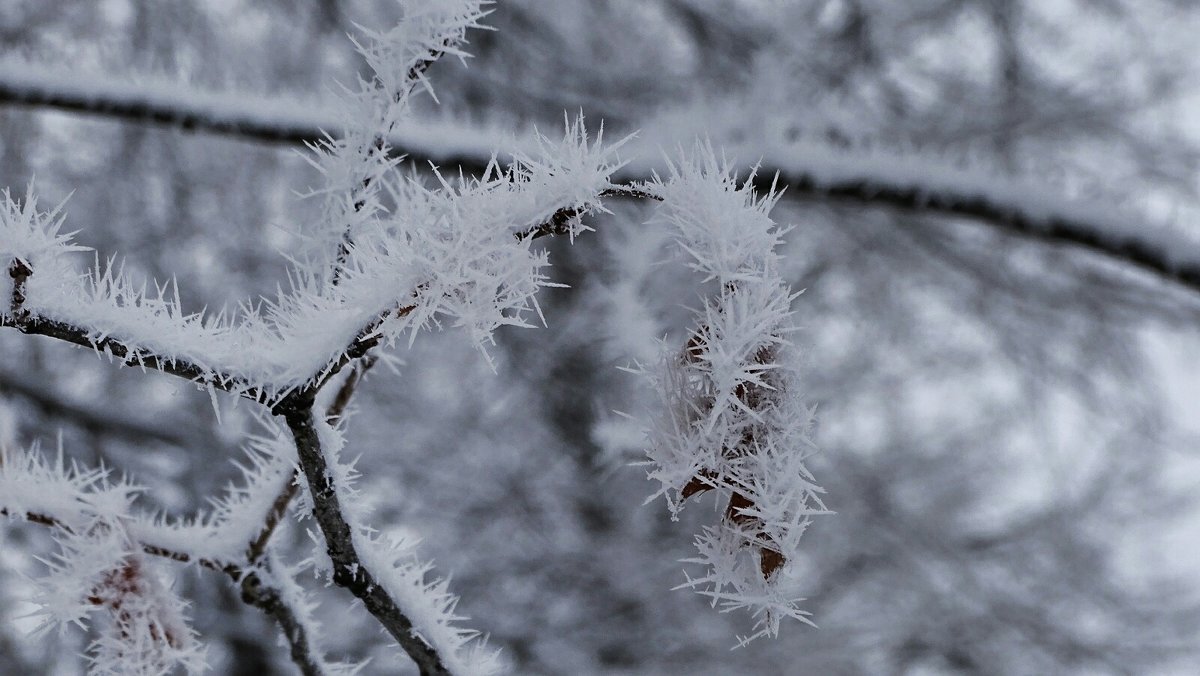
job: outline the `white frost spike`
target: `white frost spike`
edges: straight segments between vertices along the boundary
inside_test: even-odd
[[[386,182],[396,206],[391,214],[380,216],[358,231],[341,271],[339,291],[345,298],[370,298],[374,308],[388,298],[398,298],[405,311],[393,314],[378,330],[388,342],[405,334],[446,321],[466,329],[480,347],[490,344],[493,330],[504,325],[529,326],[529,316],[538,311],[533,297],[540,288],[550,284],[542,270],[549,264],[545,252],[534,249],[531,239],[520,235],[553,219],[556,214],[585,214],[604,210],[598,196],[610,187],[609,176],[620,166],[613,155],[617,146],[602,148],[599,137],[592,141],[581,118],[568,124],[561,141],[543,139],[540,156],[518,156],[507,170],[493,164],[483,177],[453,180],[439,176],[440,186],[430,189],[414,178],[400,177]],[[567,230],[574,233],[581,227],[577,218],[567,220]]]
[[[768,214],[779,195],[754,196],[751,177],[741,184],[707,144],[698,144],[692,156],[671,164],[668,179],[657,179],[644,188],[663,201],[654,220],[673,227],[678,245],[691,259],[691,266],[719,289],[696,314],[697,323],[683,347],[666,348],[657,366],[639,370],[660,397],[660,411],[648,424],[649,477],[658,481],[674,515],[691,495],[716,489],[725,507],[721,521],[695,538],[699,556],[688,561],[706,567],[706,574],[682,584],[707,596],[724,610],[747,609],[756,620],[753,634],[738,640],[741,645],[760,637],[777,635],[782,618],[792,618],[811,624],[792,593],[792,563],[799,558],[798,542],[813,516],[828,513],[821,500],[822,492],[803,462],[816,450],[810,436],[814,410],[804,403],[797,350],[788,338],[793,332],[790,304],[795,297],[780,276],[776,248],[783,235]]]
[[[763,197],[756,196],[753,186],[753,173],[740,184],[728,161],[718,159],[710,144],[697,144],[693,154],[676,163],[668,160],[669,172],[666,180],[657,179],[646,187],[663,200],[655,221],[675,228],[677,244],[692,257],[691,265],[705,275],[706,279],[718,279],[727,282],[777,276],[778,255],[774,252],[786,231],[779,229],[768,215],[782,194],[773,190]]]
[[[7,188],[0,193],[0,263],[6,267],[14,258],[32,266],[45,259],[74,251],[82,251],[87,249],[71,243],[73,233],[62,233],[64,201],[48,212],[38,211],[37,200],[31,181],[23,200],[14,200]]]
[[[406,95],[416,79],[431,95],[432,91],[423,73],[423,67],[446,53],[464,59],[469,56],[459,48],[468,29],[481,27],[478,22],[489,13],[482,8],[491,2],[478,0],[401,0],[404,16],[396,26],[387,31],[374,31],[358,26],[368,40],[356,45],[375,75],[376,85],[393,100]]]

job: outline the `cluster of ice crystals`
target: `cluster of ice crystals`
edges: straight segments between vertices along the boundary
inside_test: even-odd
[[[109,483],[103,470],[86,471],[64,465],[61,454],[57,462],[48,462],[38,453],[17,453],[0,448],[0,511],[14,519],[53,520],[60,551],[47,562],[49,572],[38,580],[43,630],[56,626],[62,631],[71,625],[85,626],[94,612],[103,616],[96,624],[98,631],[88,650],[92,673],[152,675],[169,674],[181,668],[188,673],[202,673],[205,655],[183,613],[185,604],[167,587],[146,560],[141,544],[132,534],[130,510],[138,489],[127,482]]]
[[[828,513],[820,499],[822,491],[803,463],[815,450],[810,434],[815,410],[804,402],[797,349],[787,338],[793,331],[790,306],[795,297],[780,276],[776,248],[782,234],[768,214],[778,194],[755,197],[751,178],[740,184],[709,146],[702,145],[646,188],[663,201],[655,220],[673,227],[678,245],[689,257],[691,266],[720,289],[698,312],[685,346],[665,347],[657,365],[641,371],[661,398],[660,412],[651,422],[648,451],[651,478],[658,481],[674,515],[691,496],[715,489],[724,508],[720,522],[696,537],[698,556],[688,561],[706,566],[705,574],[682,584],[708,596],[725,610],[748,609],[757,621],[752,634],[739,642],[777,634],[782,618],[808,619],[796,604],[791,564],[798,559],[797,543],[814,515]]]
[[[29,265],[65,252],[84,249],[71,243],[71,233],[62,233],[63,217],[61,204],[48,212],[38,210],[36,197],[31,183],[23,200],[14,199],[6,188],[0,195],[0,260],[7,262],[15,259]]]

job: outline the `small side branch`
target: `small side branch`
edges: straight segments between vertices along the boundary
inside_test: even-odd
[[[279,626],[289,646],[289,656],[304,676],[322,676],[326,673],[319,658],[315,653],[306,626],[290,605],[285,602],[279,589],[265,584],[257,572],[251,571],[242,577],[239,585],[241,598],[244,603],[258,608],[274,619]]]
[[[314,517],[326,540],[327,550],[333,564],[333,581],[356,596],[418,666],[423,676],[448,676],[449,672],[437,650],[418,635],[411,620],[388,594],[362,562],[354,544],[352,527],[345,519],[316,427],[311,396],[293,395],[276,407],[275,412],[284,417],[296,443],[299,461],[312,495]]]
[[[191,553],[169,548],[149,542],[140,542],[139,547],[147,554],[181,563],[194,563],[202,567],[227,574],[235,578],[240,578],[243,570],[237,565],[212,558],[197,556]],[[19,517],[28,522],[59,529],[68,533],[73,532],[72,528],[61,519],[53,515],[41,512],[26,511],[17,513]],[[0,507],[0,516],[14,516],[8,508]]]

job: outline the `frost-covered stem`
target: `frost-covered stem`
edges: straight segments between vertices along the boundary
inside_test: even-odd
[[[248,548],[247,558],[250,563],[255,563],[261,559],[274,532],[286,514],[291,501],[298,491],[299,472],[297,470],[277,496],[264,520],[264,524],[258,535]],[[376,362],[374,357],[367,355],[355,366],[342,384],[326,411],[327,424],[334,425],[340,420],[349,404],[359,384]]]
[[[292,608],[283,599],[279,589],[263,584],[262,579],[257,573],[252,571],[242,577],[240,586],[241,598],[244,603],[259,608],[277,622],[289,647],[289,655],[304,676],[324,676],[325,672],[320,659],[315,653],[306,627]],[[270,572],[269,567],[263,571]]]
[[[549,219],[542,223],[515,234],[518,239],[537,239],[547,236],[569,234],[572,222],[584,214],[587,210],[579,208],[565,207],[555,212]],[[642,200],[661,201],[659,197],[643,190],[635,185],[616,185],[602,191],[596,196],[601,198],[612,197],[619,197]]]
[[[9,315],[0,315],[0,327],[11,327],[29,335],[41,335],[95,350],[121,360],[121,365],[157,370],[224,391],[237,391],[247,398],[265,403],[267,399],[266,391],[256,383],[248,383],[239,378],[213,371],[177,357],[166,358],[130,347],[118,339],[107,336],[97,337],[88,329],[34,314],[25,307],[25,283],[34,272],[31,267],[15,258],[8,268],[13,283]]]
[[[247,549],[247,559],[249,563],[253,564],[259,561],[265,553],[271,537],[286,514],[291,501],[297,492],[299,473],[293,471],[292,479],[288,481],[272,503],[271,507],[264,520],[263,527]]]
[[[446,38],[439,47],[429,49],[423,57],[416,60],[406,73],[404,78],[405,86],[399,88],[391,94],[391,103],[400,107],[421,81],[429,68],[457,44],[458,40],[454,38]],[[338,285],[355,243],[349,226],[343,233],[339,243],[332,274],[332,284]],[[375,135],[371,144],[373,153],[386,156],[390,153],[387,135],[394,128],[395,122],[384,119],[379,133]],[[366,206],[365,195],[372,189],[373,175],[367,175],[357,189],[361,197],[352,197],[352,207],[355,212],[359,212]]]
[[[25,512],[20,516],[26,521],[42,525],[69,530],[58,518],[46,514],[34,512]],[[13,516],[7,508],[0,507],[0,516]]]
[[[205,568],[230,575],[236,579],[241,576],[241,568],[234,564],[206,557],[198,557],[190,553],[172,549],[148,542],[140,542],[139,545],[144,553],[182,563],[194,563]],[[28,511],[20,513],[20,518],[25,521],[63,530],[68,533],[73,533],[72,529],[63,521],[54,515],[41,512]],[[0,507],[0,516],[8,517],[14,515],[6,508]]]
[[[332,479],[332,470],[329,466],[316,428],[317,422],[313,413],[313,393],[309,391],[290,395],[273,409],[285,419],[295,441],[300,465],[308,484],[312,500],[314,517],[326,540],[327,550],[333,565],[333,581],[353,593],[416,663],[422,675],[446,675],[450,674],[436,649],[416,634],[411,620],[363,565],[353,542],[352,528],[345,518]]]
[[[108,337],[94,338],[88,330],[67,323],[29,314],[23,318],[12,316],[0,316],[0,326],[14,328],[26,334],[45,336],[110,355],[120,360],[122,366],[139,367],[156,370],[221,390],[242,392],[244,397],[264,403],[268,397],[262,389],[244,382],[237,377],[220,374],[178,358],[165,358],[139,350],[133,350],[120,340]]]

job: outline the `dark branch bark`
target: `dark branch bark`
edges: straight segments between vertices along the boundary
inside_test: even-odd
[[[28,264],[20,259],[13,259],[9,266],[8,270],[12,283],[10,302],[10,313],[15,321],[22,321],[28,317],[28,312],[24,307],[25,299],[25,285],[32,272]]]
[[[1200,292],[1200,263],[1174,263],[1175,257],[1163,244],[1131,235],[1117,235],[1093,224],[1064,217],[1038,218],[1010,205],[996,202],[983,195],[942,193],[915,187],[881,185],[867,180],[851,180],[823,185],[816,181],[813,175],[781,172],[779,184],[786,185],[789,194],[811,200],[830,200],[850,204],[887,207],[910,212],[964,217],[981,222],[1007,233],[1052,244],[1075,246],[1178,284],[1194,292]],[[770,175],[764,171],[755,178],[756,189],[762,190],[770,188]]]
[[[240,587],[242,601],[260,609],[274,619],[279,626],[289,646],[289,656],[305,676],[323,676],[325,672],[318,656],[316,656],[305,626],[297,616],[293,608],[284,602],[278,589],[263,584],[262,579],[256,572],[251,571],[241,578]]]
[[[119,360],[121,366],[146,368],[159,371],[224,391],[236,391],[248,398],[265,404],[269,396],[265,389],[255,386],[235,376],[211,372],[183,359],[165,357],[130,348],[126,343],[111,337],[94,338],[86,329],[63,322],[38,316],[22,311],[23,317],[16,314],[0,317],[0,327],[14,328],[26,334],[44,336],[108,354]]]
[[[327,551],[333,563],[333,581],[356,596],[413,660],[418,666],[422,675],[450,675],[436,649],[417,635],[411,621],[367,568],[363,566],[353,540],[353,529],[345,519],[316,427],[316,421],[313,414],[311,392],[291,395],[274,410],[285,418],[295,440],[300,464],[307,481],[312,499],[314,517],[325,538]]]

